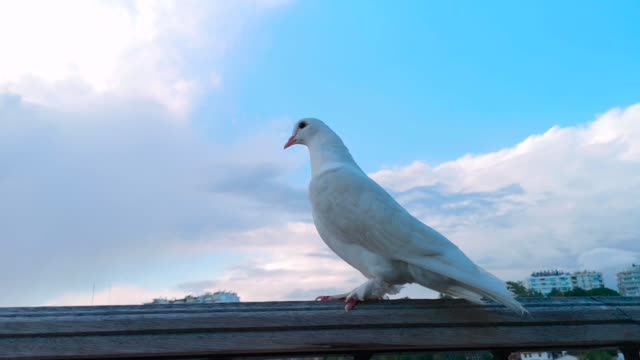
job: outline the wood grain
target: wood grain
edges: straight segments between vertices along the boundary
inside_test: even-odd
[[[522,299],[522,303],[531,313],[531,317],[520,317],[497,305],[479,306],[460,300],[402,300],[370,302],[359,305],[353,312],[346,314],[340,302],[293,302],[70,307],[0,308],[0,359],[52,359],[156,358],[252,356],[341,353],[360,353],[394,351],[516,350],[612,347],[636,350],[640,347],[640,298],[566,298]]]

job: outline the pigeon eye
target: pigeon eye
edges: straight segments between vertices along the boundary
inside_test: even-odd
[[[298,124],[298,128],[301,129],[305,128],[307,125],[307,123],[305,122],[301,122]]]

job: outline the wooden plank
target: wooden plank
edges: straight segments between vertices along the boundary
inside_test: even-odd
[[[355,354],[362,357],[377,351],[425,351],[493,350],[505,354],[509,351],[533,349],[613,346],[631,348],[640,347],[640,298],[560,298],[556,299],[523,299],[523,303],[532,312],[532,317],[522,318],[498,306],[478,306],[456,300],[406,300],[371,302],[359,305],[353,313],[345,314],[341,303],[294,302],[264,303],[200,304],[88,307],[0,308],[0,359],[7,358],[88,358],[210,356],[214,357],[259,355],[336,353]]]
[[[228,304],[143,305],[76,307],[50,309],[46,308],[0,308],[0,318],[21,316],[30,317],[35,317],[69,315],[93,315],[142,314],[168,313],[183,314],[240,312],[278,312],[342,310],[345,304],[336,300],[335,302],[301,302],[279,303],[238,303],[233,306],[222,306]],[[477,305],[457,300],[448,300],[452,304],[442,305],[440,300],[388,300],[366,302],[358,305],[357,309],[376,310],[467,310],[479,310],[487,312],[509,312],[506,308],[495,305]],[[639,301],[623,303],[619,305],[590,301],[582,301],[578,302],[570,301],[542,303],[537,299],[534,301],[523,300],[522,302],[527,309],[537,311],[552,308],[568,309],[577,307],[594,309],[636,307],[640,305]]]
[[[527,350],[545,348],[607,347],[638,340],[638,331],[619,325],[602,325],[589,327],[573,325],[552,327],[509,327],[440,329],[430,328],[319,330],[268,332],[232,332],[140,335],[84,336],[18,338],[0,338],[0,358],[32,358],[51,359],[129,356],[228,356],[286,354],[347,353],[355,351],[429,351],[490,350],[499,347]]]
[[[508,312],[498,311],[489,312],[476,309],[461,309],[451,313],[435,309],[423,309],[419,310],[401,309],[391,312],[379,309],[373,310],[362,308],[347,315],[340,309],[320,311],[292,312],[283,311],[273,312],[236,312],[190,314],[156,313],[142,316],[125,314],[110,315],[94,315],[23,318],[16,317],[2,321],[0,336],[42,336],[53,333],[60,335],[89,334],[128,332],[162,332],[166,330],[179,331],[226,331],[257,330],[268,331],[291,330],[310,327],[327,329],[348,327],[352,328],[376,326],[391,327],[429,326],[431,327],[490,326],[511,324],[516,325],[528,324],[541,326],[545,325],[590,323],[595,324],[633,322],[633,317],[640,318],[640,306],[626,308],[623,313],[614,308],[596,309],[568,312],[557,307],[535,311],[532,317],[524,319]]]
[[[170,312],[183,313],[240,311],[300,311],[340,309],[339,302],[291,301],[287,302],[254,302],[211,304],[175,304],[157,305],[91,306],[0,308],[0,317],[23,316],[55,316],[63,314],[113,314],[122,312],[143,314],[159,312],[163,313]],[[562,297],[560,298],[528,298],[518,299],[528,308],[554,307],[589,306],[597,307],[604,306],[623,306],[627,305],[638,306],[639,302],[637,297]],[[467,309],[471,308],[486,309],[504,309],[499,305],[479,305],[471,304],[463,300],[447,300],[435,299],[433,300],[411,300],[371,301],[358,306],[365,306],[369,309],[388,309],[390,305],[397,309],[407,308],[414,309],[426,308],[431,309]]]
[[[76,317],[101,316],[111,317],[120,315],[131,316],[171,315],[221,314],[235,312],[248,313],[267,312],[271,313],[286,312],[314,312],[331,311],[342,313],[343,305],[339,302],[291,302],[289,303],[243,303],[230,306],[226,304],[206,304],[130,306],[48,308],[0,308],[0,320],[15,318],[32,318],[74,316]],[[384,301],[372,302],[359,305],[358,310],[365,311],[387,311],[391,309],[398,311],[406,310],[415,311],[449,311],[452,315],[459,311],[475,311],[479,314],[483,313],[493,316],[497,314],[505,314],[514,318],[519,318],[501,307],[473,305],[462,301],[450,300],[451,304],[444,305],[438,300],[417,300],[409,302],[405,300],[396,300],[392,301]],[[569,309],[580,308],[585,310],[602,309],[635,311],[640,305],[638,301],[606,304],[608,303],[579,299],[575,301],[558,301],[552,299],[547,303],[542,302],[538,299],[528,300],[521,301],[529,310],[536,313],[558,309],[570,315]]]

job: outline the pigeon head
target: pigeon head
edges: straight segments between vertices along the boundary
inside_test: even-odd
[[[301,144],[308,147],[310,155],[312,175],[315,176],[338,166],[351,166],[359,169],[348,150],[339,136],[328,126],[320,120],[312,118],[306,118],[298,121],[294,126],[293,133],[284,146],[284,149],[296,144]]]
[[[306,118],[298,121],[294,126],[292,135],[284,146],[284,149],[296,144],[300,144],[308,146],[319,141],[331,139],[337,136],[328,126],[318,119],[310,118]]]

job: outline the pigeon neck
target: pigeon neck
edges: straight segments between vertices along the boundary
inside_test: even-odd
[[[348,149],[344,144],[341,139],[338,138],[334,139],[329,139],[320,142],[308,144],[310,156],[311,164],[312,177],[322,174],[322,173],[339,167],[348,166],[353,166],[359,169]]]

